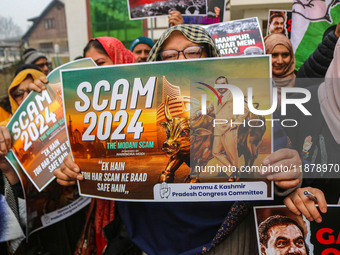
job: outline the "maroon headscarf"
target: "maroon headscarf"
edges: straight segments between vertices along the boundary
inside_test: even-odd
[[[134,57],[133,53],[129,50],[125,48],[121,41],[113,37],[98,37],[90,40],[90,41],[95,40],[99,41],[114,64],[121,64],[134,63]]]

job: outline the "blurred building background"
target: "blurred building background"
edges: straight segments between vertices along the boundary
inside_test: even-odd
[[[52,63],[53,67],[60,65],[61,63],[69,61],[69,53],[68,40],[66,19],[65,6],[62,0],[53,0],[43,11],[40,16],[28,19],[33,22],[32,26],[25,33],[22,38],[22,43],[24,48],[34,48],[41,52],[45,54]]]
[[[39,16],[30,18],[32,25],[27,31],[23,31],[23,37],[7,38],[0,38],[0,93],[8,86],[12,78],[10,74],[13,70],[13,66],[20,64],[22,60],[22,51],[26,48],[32,47],[40,51],[45,53],[54,68],[60,65],[76,58],[82,55],[82,50],[90,38],[101,36],[110,36],[115,37],[122,41],[128,49],[131,42],[136,38],[143,35],[151,38],[156,41],[164,30],[168,28],[168,17],[162,17],[134,20],[129,20],[127,0],[52,0]],[[253,17],[258,17],[264,36],[266,33],[268,18],[268,13],[269,9],[291,10],[293,0],[278,0],[274,1],[264,0],[226,0],[225,9],[224,21]]]
[[[129,20],[127,0],[65,0],[67,24],[68,30],[75,31],[68,28],[75,26],[79,30],[82,26],[84,38],[82,39],[77,35],[69,33],[69,41],[70,55],[71,59],[81,54],[81,49],[78,49],[76,41],[82,41],[83,46],[89,37],[110,36],[116,37],[122,41],[127,48],[136,37],[144,35],[151,38],[156,41],[168,26],[168,17],[161,17],[138,20]],[[264,36],[266,33],[268,18],[268,13],[270,9],[291,10],[293,0],[278,0],[274,1],[264,0],[226,0],[226,13],[224,17],[224,21],[253,17],[258,17]],[[90,27],[83,27],[85,24],[89,24]],[[84,17],[87,17],[87,22],[83,21]]]

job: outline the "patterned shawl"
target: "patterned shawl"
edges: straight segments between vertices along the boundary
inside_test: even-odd
[[[162,46],[165,41],[170,35],[172,32],[177,30],[181,32],[189,41],[199,44],[205,44],[208,46],[206,50],[207,50],[207,57],[219,57],[220,55],[215,45],[213,40],[207,31],[203,28],[198,26],[190,25],[178,25],[172,27],[165,31],[157,42],[151,50],[149,54],[148,61],[151,62],[156,61],[160,61],[159,54],[161,50]]]

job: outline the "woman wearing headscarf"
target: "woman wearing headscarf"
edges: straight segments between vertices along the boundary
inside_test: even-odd
[[[123,44],[117,39],[112,37],[98,37],[90,40],[84,49],[83,52],[84,57],[89,57],[93,59],[98,66],[133,63],[134,61],[134,57],[131,51],[125,48]],[[97,254],[101,254],[105,247],[107,242],[104,237],[102,230],[106,225],[114,220],[115,202],[111,200],[96,199],[91,202],[95,201],[96,207],[95,219],[96,231],[96,238]]]
[[[40,79],[41,77],[45,77],[45,74],[40,71],[35,65],[29,64],[26,64],[19,66],[15,73],[15,76],[8,90],[9,100],[10,105],[12,114],[14,114],[23,100],[24,99],[25,99],[28,94],[30,83],[37,79]],[[0,125],[3,126],[7,124],[10,118],[10,117],[7,116],[6,118],[1,118],[0,121]],[[24,89],[28,91],[24,91],[22,88],[18,89],[19,87],[26,88]],[[23,85],[26,84],[27,82],[27,85]],[[20,84],[23,83],[25,84]]]
[[[15,73],[15,76],[11,84],[8,89],[9,101],[11,109],[13,115],[17,110],[20,105],[27,96],[30,91],[30,85],[35,79],[39,79],[46,76],[34,65],[28,64],[23,65],[19,66]],[[0,119],[0,131],[1,135],[5,138],[7,147],[2,144],[0,146],[0,156],[2,157],[7,154],[8,151],[11,147],[9,134],[7,128],[5,127],[10,120],[11,116],[7,116]],[[16,174],[13,174],[10,180],[13,178],[17,181],[12,181],[16,183],[18,180]]]
[[[8,89],[9,101],[11,108],[11,113],[14,114],[23,100],[26,98],[30,90],[29,87],[33,80],[38,79],[45,76],[35,65],[27,64],[19,66],[15,73],[15,76],[11,84]],[[1,162],[2,171],[6,176],[8,180],[11,184],[17,184],[18,180],[17,176],[13,170],[9,170],[12,169],[7,167],[5,168],[9,171],[4,171],[7,161],[3,158],[8,152],[11,147],[9,132],[7,128],[5,127],[8,123],[12,115],[5,115],[0,118],[0,135],[3,139],[5,143],[0,143],[0,155],[2,163]]]
[[[0,230],[0,240],[8,240],[8,245],[9,251],[14,252],[24,238],[23,230],[21,228],[25,226],[20,220],[21,217],[25,217],[24,212],[19,210],[19,197],[23,197],[21,186],[17,175],[4,157],[7,153],[11,146],[9,132],[5,126],[9,121],[11,116],[7,116],[0,119],[0,131],[1,135],[6,141],[6,146],[1,143],[0,150],[0,195],[5,199],[0,199],[1,203],[0,207],[2,212],[2,219]],[[27,96],[30,91],[29,87],[33,80],[46,76],[34,65],[26,64],[18,67],[15,73],[15,76],[8,90],[10,107],[13,115],[15,113],[20,105]]]
[[[128,202],[116,201],[118,211],[126,227],[130,237],[137,246],[149,255],[157,254],[168,255],[178,254],[185,255],[212,252],[212,254],[249,254],[256,249],[256,242],[254,226],[251,215],[245,220],[251,206],[247,203],[241,202],[211,202],[207,203],[191,202],[173,202],[169,203],[153,202]],[[198,26],[184,25],[179,25],[170,28],[164,32],[149,54],[149,61],[180,60],[213,57],[218,57],[219,53],[212,39],[206,30]],[[67,185],[73,185],[76,179],[84,180],[78,166],[69,158],[65,158],[64,163],[60,170],[56,170],[55,174],[60,184]],[[218,249],[213,250],[214,246]]]
[[[119,64],[125,64],[134,62],[134,57],[131,51],[125,48],[123,44],[117,39],[112,37],[98,37],[90,40],[86,46],[83,51],[83,56],[88,58],[92,58],[97,65],[98,66],[103,66]],[[107,243],[101,230],[107,225],[114,220],[115,202],[110,200],[98,199],[93,199],[91,203],[95,203],[95,215],[96,237],[96,242],[97,254],[102,254],[103,251]]]
[[[9,246],[10,252],[14,252],[20,243],[16,254],[44,254],[52,252],[58,254],[73,255],[76,244],[80,234],[81,228],[84,223],[85,213],[83,208],[70,217],[30,234],[27,242],[22,241],[23,238],[18,238],[8,242]],[[26,202],[32,199],[36,199],[46,201],[60,191],[65,189],[61,187],[57,187],[58,191],[52,188],[57,183],[52,183],[41,194],[27,193],[31,191],[30,187],[22,186],[15,171],[3,157],[11,147],[11,140],[8,129],[4,126],[0,126],[0,149],[1,158],[0,167],[3,176],[0,172],[0,189],[2,194],[4,193],[8,203],[8,207],[0,205],[1,209],[8,208],[15,214],[8,222],[12,225],[8,229],[2,225],[4,221],[1,222],[0,232],[6,229],[20,233],[21,228],[19,219],[26,219],[26,212],[19,209],[26,208],[25,203],[20,198],[24,197],[22,188],[25,188]],[[31,90],[42,90],[39,86],[46,87],[42,84],[48,82],[46,76],[34,65],[26,64],[20,66],[16,71],[15,76],[8,90],[9,100],[13,114],[17,111],[19,107],[29,94]],[[1,125],[6,125],[10,119],[5,119]],[[11,213],[6,212],[6,217],[10,217]],[[23,184],[29,180],[22,179]],[[3,246],[0,245],[0,254],[2,251]],[[1,203],[5,201],[2,198]],[[37,214],[40,213],[38,208]],[[20,177],[25,179],[25,176]],[[32,225],[32,222],[27,223]]]
[[[244,204],[236,205],[238,209],[230,210],[233,205],[233,202],[187,203],[127,202],[117,202],[116,203],[120,215],[127,228],[130,237],[135,244],[149,255],[156,254],[196,254],[211,249],[213,245],[210,243],[214,238],[226,216],[229,209],[235,216],[230,217],[235,221],[229,222],[228,232],[232,230],[248,211],[248,207]],[[162,35],[149,54],[149,61],[161,60],[163,57],[167,59],[178,59],[208,57],[217,57],[219,54],[212,39],[205,29],[199,27],[187,25],[178,25],[170,28]],[[65,158],[64,163],[60,170],[54,172],[60,184],[67,185],[74,184],[76,179],[82,180],[83,178],[77,165],[69,158]],[[78,170],[70,174],[70,169],[76,169]]]
[[[295,68],[295,58],[291,42],[285,35],[278,33],[267,35],[264,39],[266,54],[272,54],[272,76],[279,93],[282,87],[293,87],[295,83],[295,77],[296,77],[294,72]]]
[[[295,71],[295,63],[296,63],[292,45],[288,37],[281,33],[272,33],[264,38],[266,54],[272,54],[272,74],[273,84],[277,89],[278,97],[276,110],[273,115],[274,115],[274,119],[279,118],[281,106],[281,88],[286,87],[291,87],[295,86],[296,78]],[[291,143],[285,131],[281,125],[277,122],[275,122],[273,127],[274,135],[274,149],[275,151],[281,148],[291,148]],[[291,193],[296,187],[296,186],[290,189],[275,189],[275,193],[279,196],[283,197]],[[293,149],[286,149],[290,151],[289,153],[294,153],[297,161],[300,163],[296,164],[301,166],[302,162],[297,151]],[[302,173],[299,177],[300,181],[297,185],[301,185]]]
[[[232,232],[248,213],[248,204],[241,202],[211,202],[207,203],[191,202],[173,202],[169,203],[155,202],[142,203],[138,202],[121,202],[117,202],[118,210],[125,224],[133,242],[148,254],[198,254],[209,251],[223,241],[226,236]],[[198,26],[184,25],[178,25],[170,28],[163,33],[150,52],[148,62],[158,61],[191,59],[215,57],[220,56],[211,37],[206,30]],[[241,250],[234,250],[234,254],[246,254],[250,245],[255,243],[250,240],[245,240],[243,235],[237,235],[236,239],[240,238],[245,243]],[[218,254],[223,254],[232,247],[228,246],[220,250]],[[244,229],[246,224],[243,224],[239,229]]]
[[[112,65],[121,64],[134,63],[134,58],[132,52],[124,47],[124,46],[118,39],[111,37],[98,37],[90,40],[84,49],[83,53],[84,57],[89,57],[93,59],[98,66]]]

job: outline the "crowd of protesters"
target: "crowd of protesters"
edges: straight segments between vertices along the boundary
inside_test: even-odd
[[[239,201],[233,202],[174,202],[170,203],[148,202],[128,202],[97,199],[93,199],[91,206],[95,206],[95,247],[90,254],[170,254],[241,254],[257,254],[256,232],[252,207],[256,202]],[[263,165],[274,164],[302,166],[311,163],[324,163],[324,154],[328,155],[326,163],[337,163],[340,150],[340,117],[334,120],[333,116],[340,116],[338,98],[337,78],[339,78],[340,45],[337,41],[340,29],[339,25],[326,32],[323,40],[317,49],[307,60],[297,73],[295,69],[295,59],[292,46],[288,38],[280,32],[273,32],[265,38],[266,53],[272,55],[272,75],[279,94],[282,88],[296,86],[296,78],[335,78],[325,79],[324,83],[304,86],[313,94],[313,119],[299,116],[302,127],[290,130],[274,129],[275,151],[263,160]],[[164,52],[168,50],[176,50],[175,60],[195,58],[219,58],[220,54],[208,32],[202,27],[184,24],[183,18],[176,12],[172,12],[169,18],[170,28],[166,30],[155,44],[150,38],[140,37],[133,41],[129,51],[117,38],[107,37],[92,38],[84,48],[83,57],[90,57],[100,66],[152,61],[165,61]],[[3,102],[0,112],[1,121],[0,134],[0,192],[5,196],[7,201],[14,198],[14,202],[18,205],[23,193],[18,177],[4,158],[11,147],[11,140],[9,132],[5,125],[31,90],[39,92],[46,88],[46,76],[50,69],[46,56],[31,47],[24,52],[25,65],[19,67],[8,90],[8,100]],[[275,183],[276,202],[283,201],[288,208],[297,215],[303,214],[311,221],[322,222],[322,216],[316,208],[315,202],[303,195],[306,190],[316,195],[321,214],[327,212],[327,203],[338,203],[339,192],[334,190],[337,184],[337,179],[304,178],[300,172],[291,172],[284,175],[270,173],[262,175]],[[42,241],[38,238],[34,241],[27,239],[41,250],[40,254],[75,254],[77,243],[85,221],[85,217],[77,217],[80,222],[76,228],[66,224],[63,230],[64,237],[56,247]],[[77,180],[83,181],[81,170],[68,155],[61,168],[54,171],[58,184],[65,186],[75,185]],[[30,254],[20,247],[24,241],[20,238],[0,245],[0,253],[17,250],[17,254]],[[321,141],[315,143],[309,152],[316,156],[306,160],[301,153],[304,148],[306,139],[311,135]],[[10,230],[25,229],[25,224],[17,217],[18,224]],[[53,239],[53,231],[39,230],[44,235]],[[188,47],[195,49],[197,54],[185,54]],[[18,207],[9,206],[9,210],[14,210],[20,214]],[[319,128],[313,128],[312,121],[319,123]],[[61,251],[62,241],[68,248]],[[335,148],[330,151],[326,148]]]

